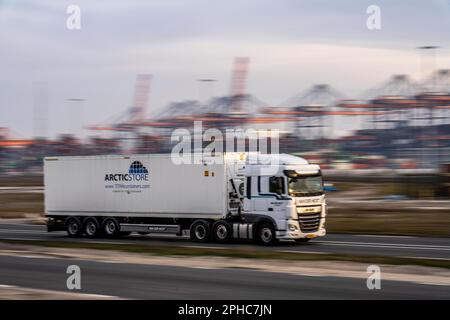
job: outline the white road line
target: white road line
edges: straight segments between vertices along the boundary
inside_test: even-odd
[[[13,288],[21,290],[28,290],[37,292],[48,293],[60,293],[72,295],[82,297],[98,298],[111,299],[120,299],[120,297],[111,295],[95,294],[78,292],[68,291],[58,291],[46,289],[43,289],[29,288],[12,285],[10,285],[0,284],[0,288],[2,288],[13,289]]]
[[[24,234],[31,233],[46,234],[47,232],[48,231],[32,230],[20,230],[4,229],[0,229],[0,233],[17,233]]]
[[[123,245],[132,244],[136,244],[134,243],[122,242],[104,241],[90,240],[86,240],[82,239],[84,240],[75,243],[84,243],[101,244],[119,244]]]
[[[450,284],[443,283],[439,283],[425,282],[419,282],[419,284],[426,285],[442,286],[450,286]]]
[[[209,270],[213,270],[222,269],[219,267],[212,267],[196,266],[190,266],[187,268],[198,269]]]
[[[421,250],[442,251],[450,251],[450,249],[431,248],[423,247],[419,247],[399,246],[391,246],[377,245],[357,244],[344,244],[346,245],[335,243],[323,243],[323,245],[334,246],[358,247],[368,248],[372,248],[393,249],[400,249]]]
[[[400,258],[409,258],[418,259],[422,259],[437,260],[450,261],[450,258],[446,258],[432,257],[412,256],[400,256]]]
[[[45,241],[46,239],[33,238],[29,238],[13,237],[2,237],[0,240],[13,240],[30,241]]]
[[[217,246],[219,247],[211,246],[202,246],[188,245],[184,245],[179,247],[190,248],[194,248],[211,249],[229,249],[232,247],[223,247]]]
[[[0,223],[0,226],[16,226],[23,227],[25,226],[35,228],[40,228],[45,227],[45,224],[41,224],[23,223]]]
[[[336,241],[327,241],[321,240],[314,243],[326,244],[325,245],[356,246],[378,247],[387,248],[398,248],[403,249],[407,248],[412,249],[420,249],[437,250],[450,251],[450,246],[427,245],[411,244],[382,243],[366,242],[358,242]]]
[[[332,254],[328,252],[320,252],[304,251],[287,250],[281,250],[283,251],[279,251],[277,252],[290,253],[296,253],[313,254],[321,254],[325,255],[328,254]]]
[[[416,238],[418,237],[410,236],[406,236],[388,235],[375,235],[357,234],[353,234],[350,236],[363,237],[371,237],[388,238],[403,238],[407,239],[412,238]]]
[[[13,256],[16,257],[25,258],[34,259],[46,259],[50,257],[48,256],[41,256],[25,255],[17,254]]]
[[[80,293],[76,292],[78,293],[75,294],[80,295],[83,297],[101,298],[114,299],[120,299],[120,297],[116,296],[108,295],[98,294]]]

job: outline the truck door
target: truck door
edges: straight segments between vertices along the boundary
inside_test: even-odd
[[[257,179],[256,183],[256,187],[257,195],[253,201],[254,207],[254,211],[262,212],[266,213],[268,210],[268,204],[271,199],[265,193],[267,192],[263,192],[267,189],[267,177],[262,177],[258,176],[256,179]]]
[[[244,210],[245,212],[249,212],[253,210],[252,199],[252,187],[251,189],[252,183],[252,179],[251,177],[247,177],[245,181],[245,195],[243,203],[244,205]]]
[[[266,199],[259,197],[258,190],[258,177],[246,177],[245,191],[246,190],[244,201],[244,211],[248,212],[261,211],[267,211]]]

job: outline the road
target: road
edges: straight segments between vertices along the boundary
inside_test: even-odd
[[[66,285],[67,276],[66,271],[68,266],[74,264],[81,268],[81,292],[90,298],[93,294],[111,298],[152,299],[315,299],[448,299],[450,295],[450,287],[392,281],[382,281],[381,290],[367,290],[366,279],[347,278],[322,276],[316,277],[275,273],[241,269],[212,269],[118,263],[98,262],[79,260],[8,256],[0,256],[0,286],[10,285],[30,288],[68,292]]]
[[[359,235],[330,234],[323,238],[313,240],[306,244],[296,244],[292,242],[283,242],[276,246],[267,248],[247,243],[236,243],[224,245],[211,243],[201,244],[194,243],[185,238],[179,239],[172,237],[156,237],[133,235],[119,239],[93,239],[81,238],[75,239],[67,237],[65,232],[57,232],[47,233],[44,225],[19,224],[0,222],[0,239],[63,241],[70,241],[100,243],[128,243],[148,245],[209,247],[213,248],[222,247],[249,247],[255,250],[270,250],[305,253],[340,254],[407,257],[450,260],[450,238],[436,238],[389,236]]]
[[[382,290],[367,290],[365,278],[297,275],[235,268],[216,269],[121,263],[113,262],[102,262],[63,258],[51,258],[44,256],[0,255],[0,288],[10,286],[61,292],[68,292],[66,285],[67,276],[66,269],[68,265],[74,264],[79,265],[82,271],[82,294],[86,294],[86,299],[96,295],[103,297],[113,297],[137,299],[356,299],[448,299],[450,295],[450,286],[382,280]],[[321,239],[315,239],[309,243],[302,245],[287,243],[268,248],[246,243],[230,244],[225,247],[250,247],[254,250],[270,250],[296,252],[309,252],[396,256],[425,257],[436,259],[450,259],[450,239],[440,238],[400,237],[359,235],[341,235],[333,234]],[[225,246],[218,244],[195,244],[186,239],[176,239],[164,237],[134,236],[118,239],[106,239],[68,238],[64,232],[48,233],[43,225],[22,224],[7,222],[0,222],[0,239],[67,241],[106,243],[135,243],[149,245],[183,246],[187,247],[196,246],[216,248]]]

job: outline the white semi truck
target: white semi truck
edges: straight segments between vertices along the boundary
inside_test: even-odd
[[[116,237],[134,232],[145,234],[169,233],[180,235],[189,234],[192,240],[199,242],[215,241],[223,243],[236,239],[250,239],[268,246],[282,239],[305,242],[312,238],[325,235],[325,219],[327,210],[320,167],[309,163],[301,158],[285,154],[274,155],[241,153],[225,153],[202,159],[195,164],[175,163],[170,154],[152,155],[49,157],[44,158],[45,213],[48,219],[47,226],[48,231],[66,230],[70,237],[86,236],[91,237]]]

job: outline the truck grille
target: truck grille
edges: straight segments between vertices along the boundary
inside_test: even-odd
[[[299,222],[300,228],[302,232],[315,232],[319,229],[320,221],[320,213],[315,213],[317,214],[305,214],[299,215]]]

